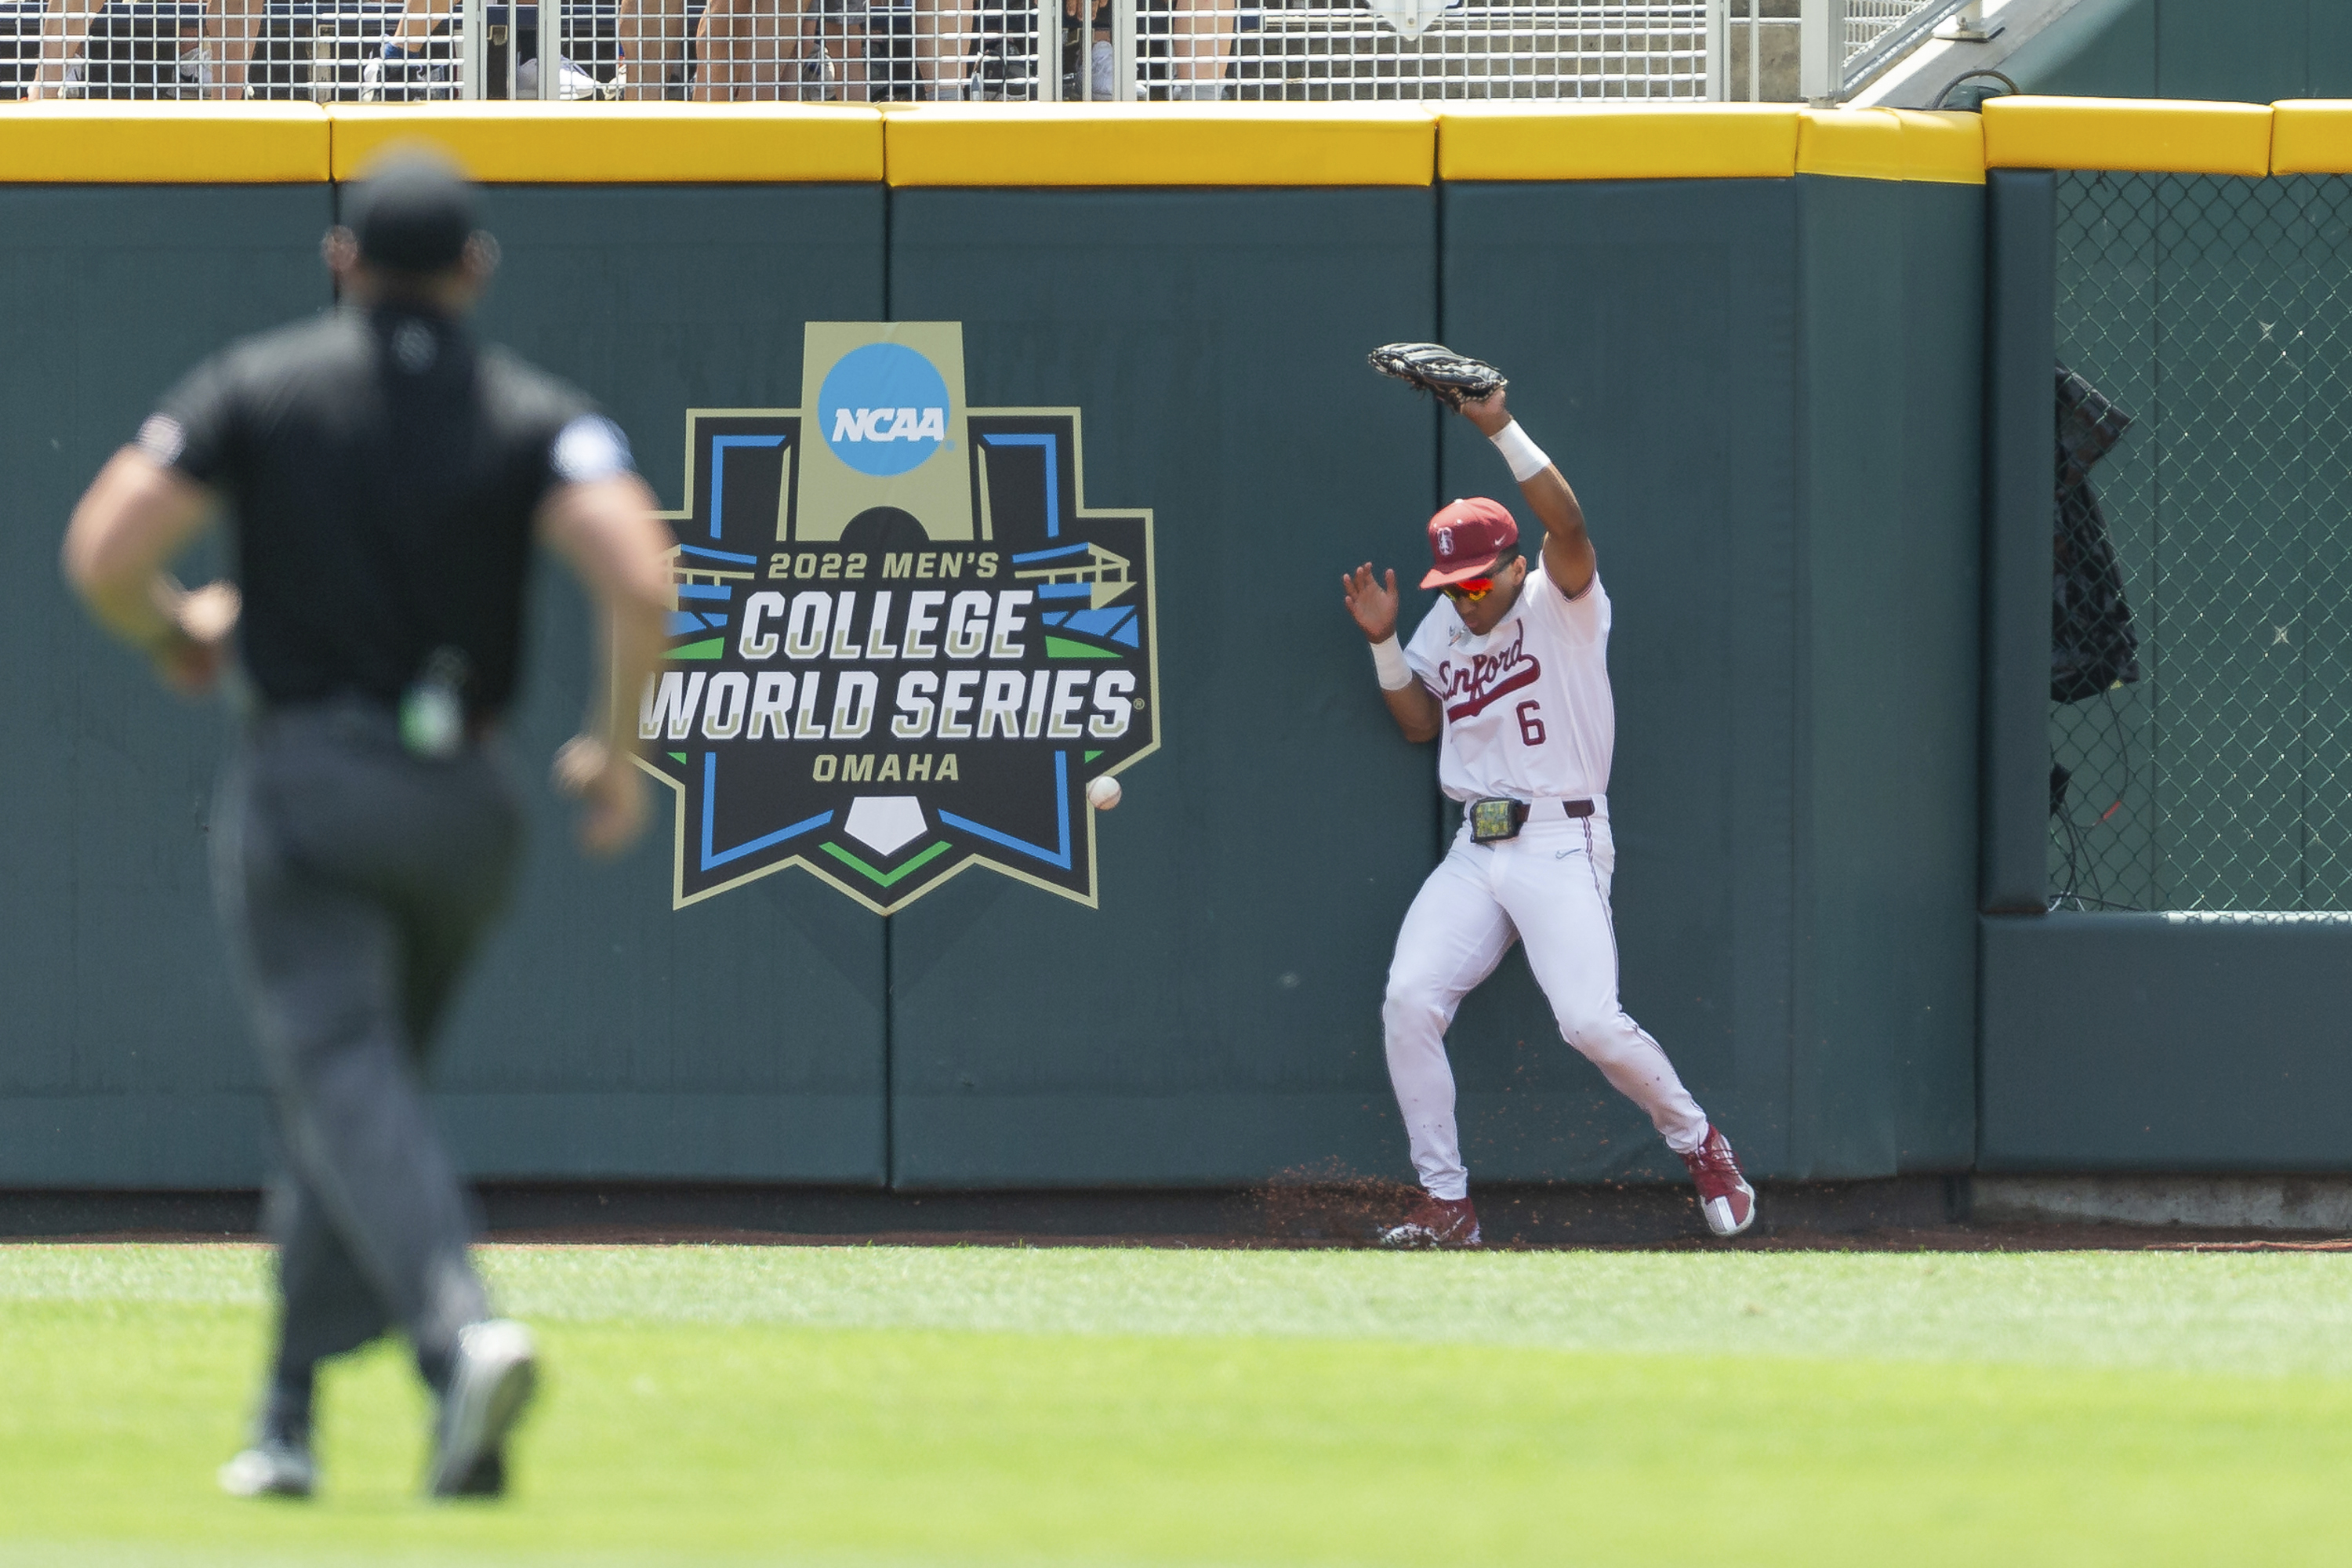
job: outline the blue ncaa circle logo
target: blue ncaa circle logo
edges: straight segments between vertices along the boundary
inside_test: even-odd
[[[874,477],[892,477],[916,468],[946,444],[949,396],[943,379],[927,357],[906,346],[887,342],[865,345],[844,355],[829,371],[819,388],[819,425],[833,453],[855,470]]]

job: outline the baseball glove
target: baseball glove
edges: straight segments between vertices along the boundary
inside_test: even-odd
[[[1400,342],[1381,346],[1368,355],[1368,363],[1377,371],[1406,382],[1442,399],[1457,411],[1466,401],[1478,400],[1507,386],[1507,378],[1491,364],[1456,353],[1438,343]]]

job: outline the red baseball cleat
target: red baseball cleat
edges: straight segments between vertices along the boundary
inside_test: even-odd
[[[1755,1221],[1756,1195],[1743,1176],[1730,1145],[1718,1130],[1709,1124],[1703,1142],[1695,1151],[1682,1155],[1698,1190],[1701,1209],[1712,1231],[1718,1237],[1733,1237],[1746,1230]]]
[[[1467,1197],[1452,1201],[1426,1194],[1402,1222],[1381,1233],[1380,1245],[1395,1249],[1457,1248],[1479,1246],[1482,1240],[1476,1213]]]

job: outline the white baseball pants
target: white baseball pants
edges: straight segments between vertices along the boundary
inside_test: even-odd
[[[1530,822],[1514,838],[1489,846],[1473,845],[1465,828],[1416,896],[1400,931],[1382,1009],[1388,1065],[1423,1185],[1439,1198],[1460,1199],[1468,1190],[1455,1117],[1456,1089],[1443,1040],[1463,997],[1492,973],[1516,940],[1525,939],[1529,963],[1567,1041],[1598,1066],[1609,1081],[1644,1110],[1671,1149],[1686,1153],[1704,1142],[1707,1119],[1678,1078],[1662,1047],[1621,1008],[1618,993],[1618,962],[1609,900],[1614,853],[1605,816]]]

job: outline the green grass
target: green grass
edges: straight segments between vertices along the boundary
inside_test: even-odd
[[[415,1500],[425,1411],[400,1357],[384,1349],[336,1368],[323,1386],[323,1495],[310,1505],[236,1502],[213,1492],[211,1468],[236,1446],[267,1331],[266,1255],[254,1247],[0,1247],[0,1563],[786,1563],[822,1564],[1718,1564],[2340,1563],[2352,1553],[2343,1497],[2352,1461],[2352,1257],[2298,1255],[1362,1254],[1054,1250],[493,1248],[487,1255],[504,1304],[537,1325],[551,1369],[548,1394],[517,1447],[518,1493],[504,1504],[431,1507]]]

